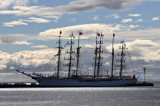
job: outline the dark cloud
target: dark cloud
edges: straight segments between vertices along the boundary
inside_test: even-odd
[[[71,14],[86,11],[91,11],[102,8],[112,10],[128,10],[132,8],[132,7],[145,1],[147,0],[74,0],[76,1],[72,1],[67,5],[63,5],[54,7],[38,6],[29,6],[31,7],[25,6],[15,6],[13,7],[13,11],[0,11],[0,14],[6,14],[23,15],[33,15],[42,16],[53,17],[57,19],[59,17],[63,14]]]
[[[2,36],[1,38],[0,36],[1,43],[11,44],[15,42],[16,41],[16,37],[10,36]]]
[[[0,37],[0,41],[3,45],[3,43],[6,44],[12,44],[16,42],[17,41],[25,41],[35,39],[29,35],[19,34],[12,34],[10,35],[1,35]]]
[[[135,1],[131,0],[76,0],[78,1],[74,1],[69,4],[69,5],[64,6],[60,6],[53,8],[58,12],[66,13],[67,12],[71,13],[83,11],[95,10],[99,8],[103,8],[113,10],[124,10],[131,9],[134,5],[139,4],[145,0],[133,0]]]

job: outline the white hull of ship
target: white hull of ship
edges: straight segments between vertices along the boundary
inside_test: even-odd
[[[41,86],[60,87],[114,87],[123,86],[127,86],[127,85],[136,83],[136,81],[134,80],[117,80],[113,81],[115,80],[110,81],[112,80],[102,81],[82,81],[75,79],[57,79],[41,78],[37,78],[35,79],[39,84]]]

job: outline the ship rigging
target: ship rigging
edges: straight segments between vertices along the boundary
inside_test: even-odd
[[[132,79],[132,77],[130,76],[123,76],[122,74],[124,66],[123,62],[124,63],[125,62],[124,57],[125,56],[124,52],[125,46],[124,48],[124,43],[122,40],[121,45],[122,43],[121,49],[121,53],[117,55],[121,57],[121,58],[116,60],[116,62],[121,62],[119,63],[121,64],[116,66],[121,68],[120,69],[119,76],[114,76],[113,74],[114,70],[114,40],[115,34],[113,34],[112,47],[112,58],[111,73],[110,77],[108,74],[105,76],[100,76],[100,72],[102,64],[101,60],[104,58],[100,55],[103,53],[102,46],[103,42],[102,39],[104,35],[99,33],[97,33],[96,38],[95,52],[94,53],[95,55],[94,60],[94,64],[91,64],[94,66],[93,71],[93,75],[89,76],[83,75],[78,74],[79,70],[80,51],[81,47],[80,46],[80,35],[84,34],[81,32],[79,32],[77,48],[77,49],[76,53],[73,49],[73,43],[74,45],[73,39],[75,38],[73,34],[74,33],[70,34],[70,50],[65,52],[67,54],[69,54],[69,57],[63,59],[68,61],[68,63],[64,63],[63,65],[68,67],[68,76],[65,78],[60,77],[60,69],[61,57],[62,53],[61,52],[63,48],[62,49],[61,42],[61,36],[62,32],[60,31],[58,38],[58,50],[57,57],[58,55],[57,65],[57,69],[56,74],[50,75],[52,76],[46,76],[42,74],[35,73],[31,74],[33,75],[25,73],[18,70],[16,71],[18,72],[28,76],[37,81],[40,85],[49,86],[124,86],[132,83],[136,83],[136,80]],[[76,69],[74,70],[72,70],[73,62],[71,61],[75,60],[73,54],[76,54]],[[99,38],[99,42],[98,40]]]

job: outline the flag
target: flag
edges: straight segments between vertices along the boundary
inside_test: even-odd
[[[100,36],[100,33],[97,33],[97,36]]]
[[[58,56],[60,54],[58,53],[55,55],[53,56]]]
[[[80,56],[76,55],[77,58]]]
[[[66,44],[65,42],[65,45],[70,45],[70,42],[68,40]]]
[[[138,80],[135,76],[134,74],[132,78],[134,80]]]
[[[104,36],[102,33],[101,36]]]
[[[60,34],[62,34],[62,31],[60,31]]]
[[[79,35],[83,35],[83,33],[81,32],[79,32]]]
[[[113,37],[115,37],[115,34],[113,32]]]
[[[139,74],[138,73],[136,77],[141,80],[142,78],[143,77]]]

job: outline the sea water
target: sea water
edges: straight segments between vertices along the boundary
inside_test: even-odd
[[[70,88],[72,87],[66,88],[0,88],[0,106],[160,106],[160,83],[155,83],[155,87],[90,87]]]

